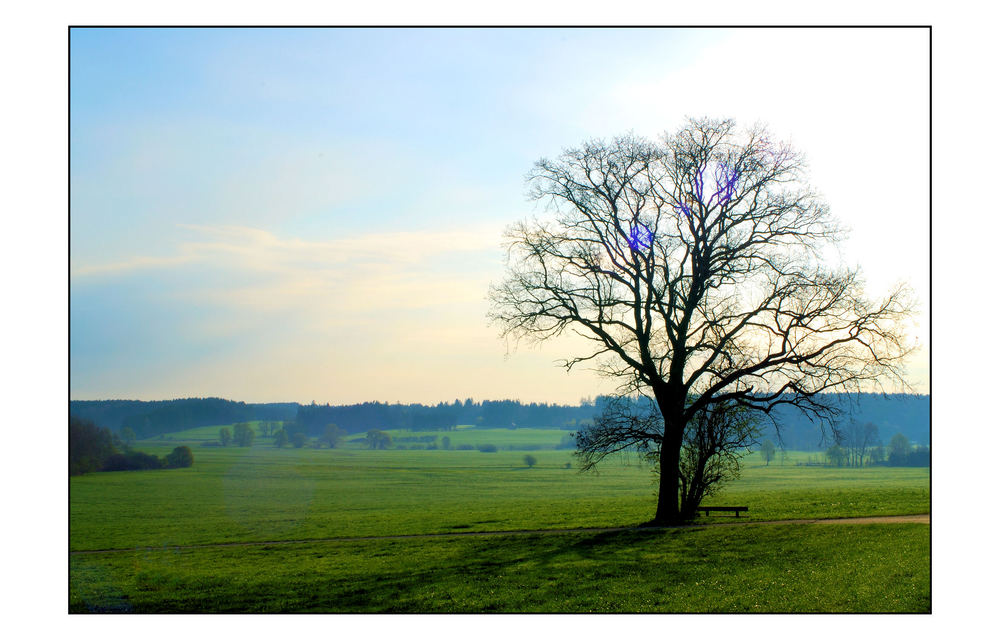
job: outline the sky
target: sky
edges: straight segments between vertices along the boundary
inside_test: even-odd
[[[73,29],[70,41],[70,395],[75,399],[217,396],[251,402],[436,402],[468,398],[573,403],[615,387],[583,369],[568,373],[555,362],[572,354],[566,342],[537,346],[506,344],[486,321],[488,285],[503,278],[505,226],[546,211],[526,198],[525,176],[535,161],[587,140],[631,132],[651,138],[680,127],[688,116],[728,117],[746,126],[759,121],[806,154],[811,180],[851,235],[841,248],[844,264],[861,266],[872,296],[884,295],[895,282],[909,282],[919,304],[910,335],[920,347],[909,362],[908,377],[914,391],[927,393],[930,254],[928,60],[927,31],[916,29],[113,29]]]

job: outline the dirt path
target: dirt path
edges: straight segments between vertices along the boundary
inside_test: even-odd
[[[580,533],[606,533],[626,531],[652,531],[685,528],[697,528],[729,526],[812,524],[930,523],[930,514],[911,515],[861,517],[857,518],[800,519],[765,521],[754,521],[726,516],[725,521],[680,525],[669,527],[626,527],[485,531],[470,531],[435,533],[319,538],[292,540],[235,542],[111,549],[71,551],[70,555],[102,554],[141,551],[163,551],[170,550],[284,545],[329,542],[345,542],[412,539],[417,538],[447,538],[525,535],[550,535]]]

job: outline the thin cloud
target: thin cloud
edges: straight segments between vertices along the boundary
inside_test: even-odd
[[[238,226],[178,225],[198,235],[196,240],[180,244],[172,257],[138,257],[118,263],[80,266],[72,272],[77,281],[99,276],[124,276],[137,272],[168,271],[179,274],[186,285],[163,293],[172,299],[201,305],[226,306],[263,313],[293,310],[306,312],[324,325],[347,313],[381,310],[423,308],[439,304],[480,301],[500,255],[499,229],[462,228],[438,231],[407,231],[349,236],[333,240],[314,241],[281,237],[267,230]]]
[[[197,255],[178,255],[168,257],[153,257],[145,256],[135,257],[124,261],[99,265],[87,265],[71,268],[71,278],[83,278],[92,276],[123,274],[137,271],[170,268],[198,261]]]
[[[404,231],[355,235],[328,241],[310,241],[297,238],[284,238],[263,229],[239,226],[177,225],[195,232],[204,238],[178,245],[176,255],[164,257],[139,256],[115,263],[77,266],[72,270],[74,278],[147,269],[168,268],[191,263],[218,263],[276,272],[298,269],[307,263],[318,269],[352,263],[414,264],[449,254],[477,253],[497,250],[499,230],[493,227],[477,229],[456,229],[440,231]]]

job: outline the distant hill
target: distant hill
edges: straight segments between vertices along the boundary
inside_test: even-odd
[[[595,412],[594,404],[566,405],[535,403],[524,404],[518,401],[508,400],[475,402],[469,399],[434,405],[386,403],[374,402],[351,405],[304,405],[299,408],[296,428],[312,435],[320,433],[327,424],[334,423],[349,433],[363,432],[373,428],[422,430],[449,429],[461,424],[494,428],[547,427],[574,429],[583,421],[592,419]]]
[[[915,444],[930,445],[930,396],[910,394],[861,394],[857,396],[826,396],[831,400],[830,404],[839,408],[842,413],[838,420],[839,425],[846,426],[852,422],[865,423],[871,422],[877,426],[881,439],[886,445],[894,434],[901,433]],[[828,430],[825,437],[818,425],[796,409],[784,406],[773,411],[774,419],[780,426],[781,438],[786,449],[813,450],[827,447],[834,443]],[[778,442],[778,434],[773,424],[765,423],[763,437]]]
[[[550,427],[573,430],[593,418],[601,397],[595,401],[572,405],[521,402],[512,400],[474,402],[470,399],[432,405],[371,402],[351,405],[327,405],[288,403],[248,403],[216,398],[193,398],[157,401],[113,400],[70,401],[70,414],[119,431],[127,425],[141,438],[203,426],[257,420],[296,422],[290,429],[317,436],[331,422],[350,434],[363,432],[373,428],[422,430],[445,429],[461,424],[495,428]],[[858,396],[827,396],[828,400],[843,411],[839,422],[845,426],[852,421],[875,423],[885,443],[899,431],[916,444],[928,445],[930,437],[930,398],[926,395],[896,394],[892,395],[862,394]],[[820,426],[794,408],[782,407],[772,413],[780,428],[780,440],[787,449],[812,450],[828,447],[832,442],[829,431],[825,437]],[[765,422],[762,437],[779,442],[778,432],[770,422]]]
[[[116,431],[129,426],[139,439],[196,427],[255,420],[294,420],[299,407],[298,403],[282,403],[250,404],[217,398],[187,398],[158,401],[112,400],[80,401],[70,401],[70,414]]]

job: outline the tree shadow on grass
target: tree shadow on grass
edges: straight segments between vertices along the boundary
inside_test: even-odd
[[[619,551],[626,548],[633,550],[667,537],[673,537],[679,535],[681,531],[674,529],[656,529],[638,527],[622,531],[604,532],[585,536],[564,547],[553,550],[538,557],[539,562],[546,564],[562,556],[572,554],[583,559],[594,560]]]
[[[293,603],[286,611],[384,612],[556,612],[559,608],[546,604],[573,581],[563,569],[580,562],[587,564],[622,551],[640,549],[667,532],[630,530],[595,534],[550,534],[495,537],[464,540],[460,555],[451,557],[443,551],[440,562],[418,568],[399,566],[375,573],[334,579],[321,590],[323,600]],[[434,544],[447,545],[456,542],[441,540]]]

